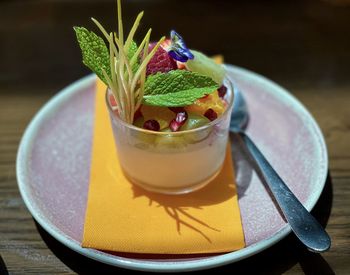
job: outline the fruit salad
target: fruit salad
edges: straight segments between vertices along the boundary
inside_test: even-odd
[[[188,104],[181,103],[181,97],[178,101],[162,103],[159,106],[156,101],[148,99],[144,101],[134,114],[133,125],[148,130],[166,132],[174,132],[194,129],[205,125],[221,116],[224,112],[227,106],[225,98],[227,87],[222,84],[222,76],[216,74],[217,70],[221,71],[220,64],[215,64],[216,62],[196,51],[191,52],[185,45],[183,39],[174,29],[171,33],[171,39],[168,39],[161,43],[157,50],[147,65],[146,70],[146,84],[148,79],[153,79],[163,75],[166,80],[166,74],[173,75],[188,75],[188,77],[196,76],[199,74],[193,74],[190,72],[196,72],[197,63],[207,63],[207,70],[203,72],[204,64],[200,69],[203,76],[214,78],[217,80],[218,87],[214,89],[215,83],[212,90],[207,89],[203,96]],[[182,48],[186,50],[189,57],[185,58],[173,53],[176,46],[177,41],[181,41]],[[109,100],[111,105],[116,112],[118,112],[118,107],[113,94],[110,94]],[[149,44],[149,52],[154,48],[155,43]],[[177,79],[168,85],[176,85]]]
[[[174,132],[194,129],[209,123],[222,115],[226,108],[227,104],[224,98],[226,93],[227,88],[221,84],[222,80],[219,76],[220,87],[206,93],[201,97],[193,101],[193,103],[186,105],[180,104],[172,104],[175,106],[164,106],[150,105],[143,103],[138,110],[134,118],[133,124],[138,127],[153,131]],[[172,48],[176,47],[176,41],[182,41],[182,47],[185,47],[183,38],[177,32],[171,31],[171,38],[164,41],[157,50],[151,60],[147,65],[146,76],[151,78],[160,73],[165,74],[169,73],[173,74],[181,70],[181,73],[185,71],[191,72],[191,68],[195,71],[195,67],[190,65],[186,67],[186,63],[192,64],[197,61],[191,51],[187,49],[189,57],[187,60],[173,53]],[[217,69],[217,65],[207,57],[202,55],[197,58],[203,63],[203,59],[210,63],[211,66],[206,73],[210,78],[212,70]],[[154,46],[154,44],[150,44],[149,52]]]
[[[124,36],[120,1],[118,1],[118,28],[116,32],[108,32],[96,19],[91,18],[103,35],[103,38],[83,27],[74,27],[83,57],[83,63],[91,69],[107,86],[107,101],[120,164],[125,174],[132,182],[152,191],[173,194],[190,192],[206,185],[219,173],[224,161],[228,136],[228,129],[233,101],[233,94],[231,83],[225,76],[225,71],[222,64],[198,51],[188,48],[182,36],[173,29],[167,39],[165,36],[153,43],[150,38],[151,28],[142,41],[135,41],[134,36],[144,12],[138,15],[133,26],[128,34]]]

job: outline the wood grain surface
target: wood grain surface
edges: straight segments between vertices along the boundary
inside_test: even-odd
[[[311,112],[320,126],[326,139],[329,156],[329,173],[324,192],[312,213],[325,226],[333,241],[331,250],[321,255],[310,253],[291,235],[269,249],[245,260],[218,268],[213,271],[229,271],[238,274],[350,274],[350,65],[350,6],[348,1],[198,1],[124,0],[124,17],[126,27],[130,27],[134,17],[139,10],[146,10],[145,19],[141,27],[142,31],[152,25],[155,39],[173,28],[183,34],[189,47],[200,49],[209,54],[223,53],[226,62],[247,68],[268,77],[291,91]],[[91,16],[101,19],[109,29],[114,25],[115,13],[114,1],[72,0],[29,0],[25,1],[0,1],[0,274],[110,274],[129,271],[108,266],[88,259],[68,249],[48,235],[33,219],[24,204],[18,190],[15,171],[16,154],[21,137],[30,120],[43,104],[63,87],[89,73],[81,63],[81,57],[72,29],[72,25],[82,25],[92,28]]]

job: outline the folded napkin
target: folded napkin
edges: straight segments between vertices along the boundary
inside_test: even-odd
[[[201,190],[183,195],[165,195],[148,192],[130,183],[124,175],[119,164],[113,137],[110,120],[105,101],[106,86],[98,79],[95,107],[95,123],[94,127],[90,182],[82,246],[97,249],[120,252],[143,253],[171,254],[211,253],[232,251],[244,247],[244,238],[241,222],[234,174],[229,145],[227,150],[228,154],[221,172],[214,180]]]

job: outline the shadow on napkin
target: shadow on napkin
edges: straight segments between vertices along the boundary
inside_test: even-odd
[[[181,235],[181,228],[186,227],[202,235],[207,241],[211,243],[211,239],[202,231],[201,231],[199,226],[202,226],[208,229],[220,232],[220,229],[215,228],[215,224],[211,225],[192,214],[189,210],[190,208],[194,208],[198,210],[203,210],[203,207],[217,204],[230,199],[237,195],[236,188],[234,182],[229,182],[221,178],[225,176],[225,173],[220,173],[213,181],[203,188],[192,193],[180,195],[182,199],[179,199],[177,195],[165,195],[153,193],[143,189],[135,185],[131,185],[133,192],[133,198],[136,199],[143,197],[149,199],[148,206],[153,206],[162,208],[167,215],[174,220],[177,232]],[[193,223],[188,223],[184,217],[188,218]],[[223,169],[227,169],[225,166]]]

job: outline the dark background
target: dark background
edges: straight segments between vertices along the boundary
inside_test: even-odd
[[[177,30],[185,39],[189,47],[202,50],[208,54],[224,54],[226,62],[253,70],[291,88],[302,86],[327,87],[349,83],[350,47],[350,5],[329,1],[238,1],[206,0],[202,1],[166,0],[123,0],[124,22],[126,29],[130,28],[136,15],[140,10],[144,10],[145,14],[137,36],[140,40],[149,27],[153,28],[153,40],[168,34],[171,29]],[[81,57],[72,28],[75,24],[99,32],[89,17],[95,17],[110,31],[116,27],[116,9],[114,1],[68,0],[42,0],[28,1],[0,1],[0,78],[1,92],[14,86],[26,89],[30,87],[40,91],[51,88],[51,93],[90,72],[81,65]]]
[[[209,55],[224,54],[225,62],[249,69],[265,76],[285,87],[301,101],[312,113],[324,133],[328,148],[330,169],[325,189],[313,213],[327,229],[332,238],[333,245],[330,251],[320,255],[310,253],[291,235],[270,249],[243,261],[220,268],[215,271],[230,271],[239,274],[247,273],[264,274],[350,274],[350,227],[349,223],[350,209],[350,60],[350,0],[278,1],[201,1],[123,0],[124,25],[128,30],[138,12],[144,10],[145,14],[137,36],[139,41],[149,26],[153,28],[152,38],[156,39],[174,29],[182,35],[190,48],[199,49]],[[0,274],[28,274],[113,273],[122,271],[90,260],[71,251],[53,239],[35,223],[25,207],[18,191],[15,170],[15,161],[18,144],[25,128],[32,117],[47,100],[65,86],[91,72],[81,63],[81,56],[72,27],[76,25],[84,26],[99,33],[89,17],[95,17],[109,30],[115,27],[116,10],[115,1],[71,0],[47,0],[5,1],[0,2]]]

